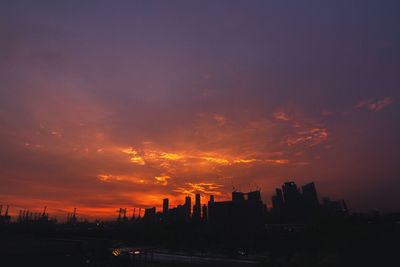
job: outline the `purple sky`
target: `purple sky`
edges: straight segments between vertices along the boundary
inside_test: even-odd
[[[201,191],[205,197],[214,193],[217,200],[228,198],[233,186],[244,191],[261,187],[264,201],[269,205],[274,189],[287,180],[294,180],[300,185],[314,180],[321,197],[344,198],[353,212],[374,209],[397,212],[400,208],[400,122],[400,21],[398,1],[101,1],[10,1],[0,3],[0,204],[13,204],[13,213],[22,208],[38,209],[47,204],[53,213],[63,214],[76,206],[82,213],[98,216],[114,215],[117,208],[160,206],[163,197],[169,197],[173,205],[182,202],[185,195]]]

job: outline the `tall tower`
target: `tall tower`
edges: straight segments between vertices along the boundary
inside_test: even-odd
[[[314,182],[312,182],[302,186],[303,197],[304,203],[306,208],[310,210],[314,210],[318,209],[319,205],[319,203],[316,188]]]
[[[291,181],[289,182],[285,182],[282,187],[283,189],[284,200],[286,205],[292,205],[296,203],[298,203],[298,201],[300,197],[300,193],[298,188],[295,182]]]
[[[210,199],[209,202],[212,203],[214,202],[214,195],[210,195]]]
[[[232,201],[235,202],[241,202],[245,200],[245,194],[241,192],[232,192]]]
[[[196,197],[195,202],[196,200],[195,204],[201,206],[201,200],[199,192],[198,194],[197,192]]]
[[[202,219],[201,218],[201,202],[200,195],[198,192],[195,196],[195,204],[193,208],[193,219],[198,220]]]
[[[185,215],[188,220],[191,216],[191,198],[190,196],[186,196],[185,199]]]
[[[208,211],[207,206],[205,203],[202,208],[202,220],[206,222],[208,219]]]
[[[169,200],[170,199],[166,198],[164,199],[163,200],[163,209],[162,213],[163,211],[163,215],[165,218],[168,214],[169,208]]]

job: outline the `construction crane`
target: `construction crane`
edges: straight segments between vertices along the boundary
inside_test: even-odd
[[[44,206],[44,209],[42,214],[42,218],[45,218],[46,216],[46,214],[47,206]]]

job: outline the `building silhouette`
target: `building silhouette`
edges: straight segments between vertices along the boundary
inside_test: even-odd
[[[230,201],[215,202],[210,200],[208,210],[208,220],[211,225],[221,228],[233,230],[241,229],[241,231],[245,230],[256,230],[263,226],[265,219],[265,212],[263,203],[262,203],[260,191],[253,191],[248,193],[236,192],[232,192],[232,200]]]
[[[323,200],[322,204],[321,209],[322,214],[326,217],[336,217],[347,216],[349,212],[346,204],[344,200],[332,200],[328,197],[324,197]]]
[[[192,215],[193,220],[198,221],[200,221],[201,217],[201,198],[199,193],[198,192],[195,196],[195,205],[193,207],[193,217]]]
[[[333,216],[343,216],[348,214],[347,206],[344,201],[333,201],[328,198],[324,198],[323,203],[320,204],[315,184],[313,181],[302,186],[300,191],[295,182],[291,181],[290,182],[286,182],[282,185],[282,189],[278,188],[276,189],[276,193],[272,198],[272,215],[274,220],[278,222],[303,222],[314,221],[318,219],[322,216],[326,217]]]
[[[153,208],[146,208],[145,211],[143,219],[145,222],[152,223],[156,222],[156,207],[151,207]]]
[[[163,216],[165,219],[168,215],[169,205],[169,200],[170,199],[166,198],[164,199],[163,200],[163,209],[162,214],[163,212]]]
[[[316,188],[314,182],[312,182],[302,186],[302,191],[303,201],[304,205],[307,210],[316,211],[319,209],[319,202]]]
[[[6,206],[6,209],[4,215],[2,213],[3,209],[3,205],[0,205],[0,224],[6,224],[10,223],[11,219],[11,216],[9,214],[9,205]]]
[[[185,199],[185,205],[184,203],[185,211],[185,218],[188,222],[191,218],[191,198],[190,196],[186,196]]]

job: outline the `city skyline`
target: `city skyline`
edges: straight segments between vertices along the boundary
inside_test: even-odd
[[[114,210],[115,214],[105,217],[93,216],[89,214],[77,213],[76,207],[72,210],[53,210],[55,214],[48,213],[49,209],[47,205],[40,211],[36,208],[32,210],[23,208],[17,211],[9,204],[5,205],[0,203],[0,217],[2,216],[13,222],[29,222],[54,220],[54,222],[70,223],[74,223],[97,220],[106,221],[130,222],[137,219],[145,219],[151,217],[150,221],[163,220],[174,218],[172,221],[177,222],[188,222],[193,220],[195,222],[208,222],[210,205],[214,205],[214,208],[225,213],[227,208],[226,203],[239,203],[245,201],[255,201],[260,203],[261,218],[282,222],[293,219],[298,220],[303,220],[311,216],[313,220],[321,216],[335,216],[349,215],[352,213],[348,208],[344,199],[333,199],[327,196],[319,197],[316,187],[314,182],[310,182],[300,187],[293,181],[288,181],[283,183],[281,188],[276,188],[275,193],[270,200],[263,200],[261,194],[261,189],[257,188],[253,190],[250,188],[248,192],[234,189],[231,193],[229,198],[216,199],[214,194],[202,194],[198,192],[184,196],[184,204],[182,200],[170,204],[169,198],[164,198],[159,205],[147,205],[139,207],[130,205],[129,208],[123,206]],[[194,203],[190,200],[194,197]],[[215,216],[216,211],[213,212]]]
[[[351,214],[344,199],[333,199],[325,196],[320,199],[314,182],[309,182],[299,188],[294,180],[283,183],[282,188],[276,188],[276,194],[271,198],[272,204],[268,207],[267,202],[262,200],[260,188],[246,192],[233,190],[229,199],[216,199],[214,195],[202,195],[196,192],[193,196],[195,200],[193,206],[190,195],[185,196],[184,201],[177,204],[170,205],[168,197],[162,200],[162,207],[156,206],[121,208],[116,209],[117,216],[107,217],[92,217],[85,214],[77,214],[77,208],[60,215],[59,211],[55,215],[50,213],[48,207],[44,206],[43,211],[22,209],[14,213],[9,204],[5,205],[0,203],[0,222],[5,223],[13,222],[20,223],[45,223],[49,222],[74,224],[84,222],[120,222],[131,223],[142,219],[146,223],[186,223],[190,222],[199,223],[226,224],[233,221],[239,221],[249,210],[253,210],[253,214],[250,213],[244,217],[254,217],[250,222],[255,225],[267,222],[289,223],[298,222],[313,222],[325,217],[339,218],[343,216],[347,217]],[[231,214],[236,214],[233,218]]]
[[[400,211],[400,173],[397,162],[400,157],[400,78],[400,42],[398,9],[400,5],[397,1],[364,1],[362,5],[355,1],[299,4],[296,0],[284,4],[266,1],[180,1],[112,2],[100,1],[48,1],[3,1],[0,10],[0,204],[9,205],[14,215],[21,209],[40,211],[45,205],[55,214],[64,214],[78,207],[78,212],[91,217],[114,217],[119,207],[162,207],[162,199],[168,198],[170,207],[179,204],[187,195],[202,194],[201,204],[211,195],[220,200],[228,200],[233,189],[245,191],[261,187],[262,199],[271,208],[275,189],[288,180],[295,180],[301,185],[314,180],[320,195],[345,200],[352,211],[378,210],[386,212]]]

